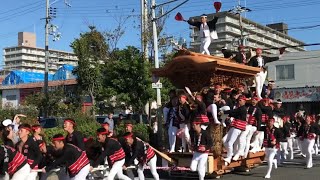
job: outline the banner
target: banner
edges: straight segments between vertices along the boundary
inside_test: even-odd
[[[314,87],[310,88],[301,88],[279,89],[275,89],[275,99],[281,99],[282,102],[309,102],[320,101],[320,87]]]

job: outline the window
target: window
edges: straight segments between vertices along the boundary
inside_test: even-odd
[[[290,65],[277,65],[276,68],[276,79],[279,80],[294,80],[295,76],[294,78],[294,65],[292,64]]]
[[[8,101],[12,101],[17,99],[16,96],[17,95],[10,95],[6,96],[6,98]]]

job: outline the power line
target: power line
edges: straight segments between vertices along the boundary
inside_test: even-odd
[[[31,13],[33,13],[38,10],[44,7],[45,5],[43,4],[39,4],[41,5],[38,5],[34,7],[26,9],[22,11],[11,14],[0,18],[0,22],[6,21],[14,18],[20,16],[25,15]]]
[[[2,14],[11,13],[17,10],[20,10],[27,7],[32,6],[37,4],[42,3],[42,0],[28,4],[15,8],[2,12],[0,12],[0,16]]]

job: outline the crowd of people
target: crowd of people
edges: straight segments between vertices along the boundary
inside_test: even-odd
[[[51,142],[46,142],[42,132],[41,126],[37,124],[32,126],[28,124],[20,122],[20,117],[25,115],[16,115],[14,121],[7,119],[1,122],[1,136],[3,144],[0,148],[0,179],[7,180],[28,180],[43,179],[47,179],[50,171],[59,168],[65,168],[67,172],[61,170],[59,174],[59,179],[83,180],[87,179],[89,173],[94,171],[94,169],[100,165],[107,165],[109,172],[105,179],[112,180],[117,176],[119,179],[128,180],[134,179],[134,175],[131,166],[137,167],[137,171],[139,179],[144,180],[144,169],[146,165],[149,166],[154,179],[159,180],[159,176],[156,167],[157,157],[152,147],[147,143],[136,137],[133,133],[133,125],[130,121],[125,124],[125,134],[115,136],[113,129],[110,129],[110,124],[112,117],[109,116],[108,120],[100,125],[102,127],[96,130],[96,141],[92,138],[85,138],[81,132],[76,130],[76,121],[70,118],[65,119],[63,127],[67,135],[59,134],[54,135]]]
[[[200,179],[204,179],[206,172],[206,166],[208,155],[215,143],[212,136],[213,126],[222,126],[225,130],[221,137],[226,154],[222,154],[226,165],[241,158],[247,158],[249,153],[265,152],[269,168],[264,178],[270,178],[272,169],[287,160],[294,159],[293,150],[294,146],[301,151],[301,155],[306,158],[306,168],[312,168],[312,154],[318,154],[319,138],[319,122],[320,116],[308,115],[302,109],[293,116],[287,114],[283,108],[280,100],[274,100],[273,86],[275,82],[271,81],[263,89],[263,100],[256,96],[253,89],[247,88],[246,84],[240,83],[236,88],[223,88],[222,84],[217,83],[213,86],[204,88],[199,92],[194,94],[183,90],[170,90],[170,100],[163,109],[165,122],[168,132],[169,147],[167,152],[193,152],[193,157],[190,166],[190,171],[197,171]],[[136,166],[139,179],[144,179],[144,167],[148,165],[155,180],[160,178],[157,169],[157,157],[152,147],[147,143],[135,136],[133,129],[134,125],[129,122],[125,124],[126,130],[125,134],[115,136],[111,114],[96,132],[96,141],[92,138],[84,138],[83,134],[76,130],[76,121],[69,118],[65,119],[63,127],[67,135],[58,134],[54,135],[51,142],[46,142],[40,125],[36,124],[32,126],[21,122],[20,118],[25,116],[19,113],[12,120],[8,119],[1,122],[1,135],[3,144],[0,148],[0,179],[9,179],[18,180],[22,179],[33,180],[38,176],[42,179],[46,179],[50,171],[58,167],[63,167],[67,168],[67,173],[60,173],[60,179],[73,179],[78,180],[85,179],[94,168],[102,164],[107,164],[110,169],[107,179],[112,179],[116,176],[120,179],[135,179],[131,166]],[[176,147],[177,137],[181,139],[181,147]]]
[[[306,168],[312,168],[312,154],[318,154],[319,138],[319,122],[320,116],[310,115],[301,110],[294,115],[287,114],[283,107],[280,99],[274,99],[274,81],[270,81],[266,87],[264,85],[262,93],[263,99],[258,97],[254,89],[247,88],[245,84],[241,83],[232,89],[228,88],[223,88],[222,84],[217,83],[213,86],[204,88],[199,92],[193,94],[189,92],[172,90],[170,93],[170,99],[163,111],[168,132],[169,147],[168,152],[194,152],[190,168],[194,171],[198,171],[199,179],[204,179],[208,154],[212,149],[213,144],[212,137],[214,126],[223,126],[225,131],[222,136],[223,147],[226,151],[223,158],[226,165],[241,158],[247,158],[249,153],[265,152],[268,165],[268,170],[264,178],[270,178],[273,164],[275,168],[286,160],[290,160],[294,159],[293,150],[294,145],[301,151],[301,155],[305,157],[306,161]],[[181,138],[182,144],[180,148],[175,146],[177,137]],[[198,131],[195,124],[200,124]]]

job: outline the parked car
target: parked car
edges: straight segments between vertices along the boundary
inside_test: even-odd
[[[41,127],[46,129],[48,128],[52,128],[60,126],[63,126],[63,122],[64,118],[62,117],[54,117],[44,118],[40,117],[39,120],[39,122]]]

